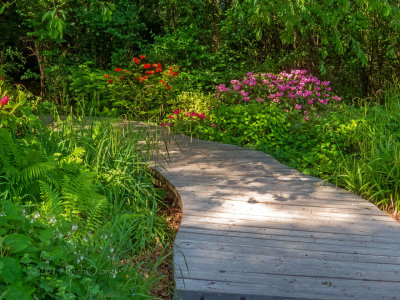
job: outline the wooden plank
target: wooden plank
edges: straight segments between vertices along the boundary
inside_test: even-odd
[[[335,300],[340,299],[385,300],[394,300],[398,299],[398,284],[382,282],[373,282],[324,278],[304,278],[280,276],[277,275],[273,276],[267,276],[261,284],[224,281],[222,275],[220,280],[215,279],[211,280],[203,277],[190,279],[186,279],[176,278],[176,284],[177,290],[188,290],[214,292],[219,292],[243,294],[247,293],[252,294],[266,295],[271,297],[271,299],[284,299],[288,300],[293,299],[326,299]],[[240,272],[237,276],[244,277]],[[232,276],[237,275],[232,272]],[[254,277],[259,277],[257,273]],[[206,276],[206,274],[201,275]]]
[[[228,274],[235,271],[239,271],[245,274],[250,273],[307,277],[326,277],[342,279],[357,280],[376,281],[395,282],[400,285],[400,267],[397,265],[393,266],[389,264],[373,264],[358,262],[347,262],[290,257],[283,257],[265,256],[253,254],[250,256],[246,254],[225,252],[209,251],[201,253],[200,250],[192,254],[184,256],[174,253],[174,265],[179,266],[181,275],[185,278],[190,278],[190,274],[194,274],[197,270],[208,271],[209,275],[208,279],[216,279],[221,275],[221,271]],[[241,282],[248,282],[244,275]]]
[[[329,220],[315,222],[311,220],[303,220],[300,222],[290,222],[285,219],[278,219],[267,221],[261,221],[253,219],[249,220],[246,220],[234,218],[223,218],[216,216],[206,216],[195,214],[191,215],[189,212],[185,211],[183,216],[183,220],[181,226],[184,227],[187,221],[190,226],[194,222],[216,224],[225,224],[231,226],[241,226],[269,228],[291,230],[314,232],[337,233],[342,233],[352,235],[380,236],[389,239],[398,239],[399,234],[397,230],[384,227],[379,228],[365,227],[355,223],[350,226],[347,224],[334,224]]]
[[[351,216],[378,216],[387,219],[388,215],[372,205],[365,206],[361,208],[357,207],[336,206],[332,207],[325,205],[322,207],[316,203],[311,203],[305,204],[301,201],[290,201],[290,203],[272,203],[258,202],[254,198],[249,201],[222,200],[212,199],[214,200],[199,201],[192,199],[189,201],[185,201],[185,208],[190,209],[209,210],[209,208],[217,208],[220,210],[228,210],[232,212],[239,210],[245,212],[247,211],[256,212],[256,215],[263,214],[267,211],[279,211],[284,213],[288,213],[293,215],[306,213],[316,215],[342,216],[350,217]]]
[[[188,233],[179,230],[175,243],[178,244],[185,242],[198,241],[216,243],[220,242],[222,243],[234,245],[251,245],[259,247],[273,247],[282,249],[282,255],[285,255],[284,249],[311,250],[316,251],[354,254],[375,255],[400,256],[398,251],[391,249],[376,247],[366,247],[362,245],[355,246],[351,245],[338,244],[318,243],[313,241],[309,242],[299,241],[294,240],[290,241],[272,236],[261,239],[250,238],[237,236],[230,236],[214,234]]]
[[[185,200],[185,205],[190,208],[192,205],[205,208],[224,205],[227,206],[232,206],[239,205],[242,203],[246,203],[255,210],[260,206],[266,206],[275,210],[279,209],[284,210],[290,209],[291,210],[303,210],[301,209],[339,213],[343,211],[361,215],[381,215],[387,217],[388,215],[375,206],[365,201],[358,203],[350,203],[335,201],[327,201],[322,207],[320,202],[316,199],[303,199],[295,198],[284,201],[278,201],[273,198],[273,194],[268,198],[263,196],[263,199],[251,197],[247,199],[240,197],[221,198],[215,197],[206,198],[202,197],[195,197]]]
[[[268,255],[278,257],[282,257],[282,248],[264,246],[262,247],[254,246],[250,244],[246,245],[232,245],[227,243],[192,240],[190,241],[178,241],[175,245],[177,253],[184,253],[186,258],[186,253],[192,253],[192,251],[201,250],[205,252],[210,251],[219,251],[221,255],[225,252],[239,253],[246,254],[250,256],[254,254],[263,255]],[[372,255],[365,254],[343,253],[316,250],[312,249],[304,249],[300,250],[291,248],[285,248],[285,256],[290,257],[296,257],[306,259],[313,258],[321,260],[339,261],[346,262],[360,262],[376,264],[383,264],[400,265],[400,256]]]
[[[336,222],[340,227],[351,226],[358,229],[371,230],[372,232],[377,231],[391,230],[393,232],[397,230],[398,226],[397,222],[394,221],[385,216],[363,216],[358,218],[355,216],[338,216],[318,214],[303,214],[305,215],[297,214],[295,215],[288,211],[286,212],[272,212],[265,214],[261,214],[236,211],[234,212],[229,211],[229,212],[220,211],[216,208],[211,208],[207,210],[201,210],[197,208],[190,208],[186,207],[184,211],[184,215],[193,215],[226,219],[236,219],[245,222],[249,220],[264,222],[280,221],[288,223],[295,222],[305,222],[316,226]]]
[[[335,205],[334,207],[339,206],[347,206],[349,207],[354,206],[363,208],[364,207],[375,207],[373,204],[363,199],[353,198],[346,195],[342,196],[329,194],[331,195],[324,197],[318,194],[296,193],[298,194],[292,194],[288,192],[277,192],[273,193],[265,192],[263,195],[253,191],[248,191],[248,192],[241,190],[234,194],[220,190],[218,191],[202,190],[205,192],[196,192],[202,189],[199,187],[194,188],[190,186],[179,188],[179,192],[181,196],[186,198],[188,202],[198,201],[222,201],[226,200],[233,201],[239,201],[253,203],[263,203],[288,204],[289,206],[296,203],[300,205],[314,204],[318,204],[319,207]],[[322,199],[324,203],[320,203]]]
[[[228,236],[243,237],[262,239],[267,239],[276,238],[282,241],[290,241],[313,243],[338,244],[347,246],[352,245],[356,246],[363,245],[361,246],[368,245],[368,247],[373,247],[397,250],[400,249],[400,238],[395,238],[391,239],[383,237],[377,237],[354,235],[350,235],[342,233],[327,233],[313,232],[263,228],[258,227],[251,230],[253,227],[248,227],[240,226],[234,229],[229,226],[213,226],[213,224],[204,224],[204,227],[199,224],[195,224],[191,226],[185,223],[180,232],[192,233],[193,235],[200,234],[212,234]]]

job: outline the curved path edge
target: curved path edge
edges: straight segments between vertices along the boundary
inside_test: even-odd
[[[174,244],[174,269],[177,299],[400,299],[400,223],[392,219],[369,202],[347,191],[287,167],[265,153],[253,150],[180,136],[175,144],[170,144],[168,165],[163,168],[155,166],[153,174],[175,195],[182,207],[183,219]]]

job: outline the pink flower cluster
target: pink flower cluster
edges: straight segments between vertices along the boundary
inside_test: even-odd
[[[7,105],[10,100],[8,95],[7,95],[0,100],[0,110],[1,110],[3,106]]]
[[[8,95],[7,95],[1,99],[0,102],[1,104],[6,105],[10,100]]]
[[[264,73],[247,73],[242,81],[236,79],[231,81],[232,91],[223,84],[216,87],[217,91],[216,96],[229,103],[246,103],[254,101],[268,105],[277,104],[281,105],[287,112],[294,112],[298,111],[307,112],[304,119],[308,121],[310,113],[322,110],[330,103],[340,102],[343,99],[332,93],[332,89],[329,81],[323,81],[311,75],[307,75],[308,71],[295,69],[288,72],[284,71],[278,74]]]
[[[162,127],[166,126],[164,127],[171,127],[174,125],[172,123],[164,122],[166,123],[161,123],[160,126]]]
[[[206,116],[204,113],[191,112],[187,112],[181,111],[179,109],[175,109],[177,110],[174,110],[173,114],[169,115],[169,119],[172,121],[176,121],[179,118],[188,120],[189,119],[195,119],[197,118],[201,120],[204,120]],[[166,122],[160,124],[161,127],[168,126],[173,126],[173,124],[171,123]]]

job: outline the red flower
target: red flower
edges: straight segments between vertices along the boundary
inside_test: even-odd
[[[171,86],[168,86],[168,90],[171,90]]]
[[[144,76],[145,79],[148,79],[148,76]]]
[[[151,67],[151,65],[149,64],[143,64],[144,69],[150,69]]]
[[[121,80],[124,78],[121,76],[120,79]]]
[[[158,81],[161,83],[164,81],[162,79]]]
[[[115,68],[114,71],[119,72],[123,71],[122,70],[122,68]]]
[[[8,95],[7,95],[1,99],[0,102],[2,105],[7,105],[7,104],[10,100]]]
[[[169,117],[170,119],[174,119],[174,115],[170,115]]]
[[[133,60],[136,64],[139,64],[140,62],[140,60],[136,57],[134,57]]]
[[[179,109],[175,110],[173,113],[176,115],[180,114],[179,113]]]
[[[109,81],[108,79],[108,83],[111,83],[114,82],[110,79]]]
[[[205,118],[205,114],[203,113],[200,115],[198,115],[201,120],[203,120]]]
[[[155,68],[157,67],[157,64],[152,64],[152,67]]]
[[[108,74],[104,74],[104,75],[105,78],[109,78],[110,75]]]
[[[145,59],[146,56],[145,55],[141,55],[140,58],[141,59]]]

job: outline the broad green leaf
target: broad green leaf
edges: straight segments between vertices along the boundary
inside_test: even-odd
[[[31,238],[25,235],[15,233],[17,234],[12,234],[5,237],[4,244],[5,246],[10,248],[11,253],[15,253],[23,251],[25,249],[31,245]]]
[[[9,5],[9,3],[7,2],[3,4],[0,8],[0,16],[4,11]]]
[[[383,11],[383,15],[386,17],[389,16],[390,12],[391,12],[391,8],[390,4],[386,4]]]
[[[9,284],[22,279],[23,276],[22,269],[19,263],[15,258],[9,257],[0,257],[0,279],[4,281],[5,283]]]
[[[32,287],[25,284],[23,286],[20,281],[8,287],[8,290],[6,299],[29,300],[33,299],[31,295],[36,290]]]

